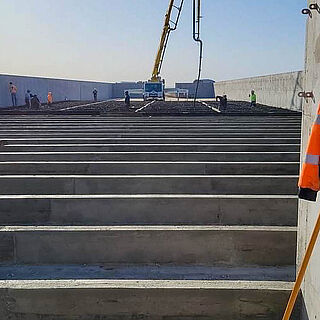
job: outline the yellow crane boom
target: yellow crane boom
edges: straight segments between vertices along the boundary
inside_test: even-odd
[[[172,31],[176,29],[180,16],[184,0],[180,0],[180,3],[177,7],[175,4],[175,0],[169,0],[169,5],[165,16],[165,20],[162,33],[161,36],[159,46],[157,52],[155,61],[152,73],[151,82],[160,82],[161,80],[160,76],[160,72],[165,52],[170,33]],[[174,8],[178,10],[178,13],[175,21],[171,20],[172,13]],[[171,27],[171,24],[173,24],[173,27]]]

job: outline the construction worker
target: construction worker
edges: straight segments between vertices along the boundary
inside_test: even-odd
[[[53,102],[53,97],[52,92],[48,92],[47,101],[48,105],[50,106]]]
[[[250,107],[256,107],[257,103],[257,96],[254,90],[252,90],[250,95],[249,93],[250,100],[251,102]]]
[[[13,107],[17,106],[17,88],[11,81],[9,84],[9,90],[11,97],[12,101],[12,105]]]
[[[125,105],[129,108],[130,108],[130,104],[131,104],[130,100],[130,96],[128,91],[125,91]]]
[[[97,98],[98,92],[96,88],[94,88],[93,93],[94,101],[97,102]]]
[[[300,189],[299,192],[299,198],[311,201],[316,201],[317,193],[320,189],[319,167],[320,151],[320,104],[319,104],[316,121],[313,125],[311,133],[308,144],[306,156],[301,172],[298,185]]]
[[[31,97],[31,108],[34,109],[39,109],[41,107],[41,103],[37,96],[38,95],[30,95]]]
[[[25,94],[25,105],[28,109],[29,108],[31,107],[31,103],[30,90],[27,90]]]
[[[219,110],[222,111],[226,111],[227,107],[227,101],[228,103],[227,96],[228,95],[224,95],[222,96],[218,96],[217,95],[216,100],[219,100]]]

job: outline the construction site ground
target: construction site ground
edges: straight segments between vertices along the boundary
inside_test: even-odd
[[[219,102],[214,100],[198,101],[194,104],[192,99],[179,101],[148,101],[136,100],[132,101],[130,108],[124,104],[122,100],[114,100],[94,102],[90,101],[68,101],[56,102],[51,105],[42,104],[40,108],[32,108],[24,106],[15,107],[1,108],[0,114],[76,114],[111,115],[139,116],[158,115],[206,115],[210,116],[219,115],[266,115],[297,114],[296,112],[289,110],[259,104],[251,107],[249,102],[241,101],[230,101],[226,109],[220,109]]]

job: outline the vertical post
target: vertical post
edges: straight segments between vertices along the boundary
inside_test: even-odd
[[[283,320],[289,320],[296,302],[301,286],[303,280],[313,252],[320,230],[320,213],[319,211],[319,215],[306,251],[304,258],[302,263],[292,292],[286,308],[285,313],[283,317]]]

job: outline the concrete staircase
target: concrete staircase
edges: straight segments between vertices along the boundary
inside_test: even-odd
[[[266,319],[280,319],[290,292],[295,273],[297,207],[296,188],[299,165],[300,127],[301,117],[292,114],[287,116],[166,118],[119,118],[74,116],[31,116],[1,117],[0,122],[0,140],[6,141],[0,152],[0,318],[15,320],[110,320],[145,319],[155,320]]]

